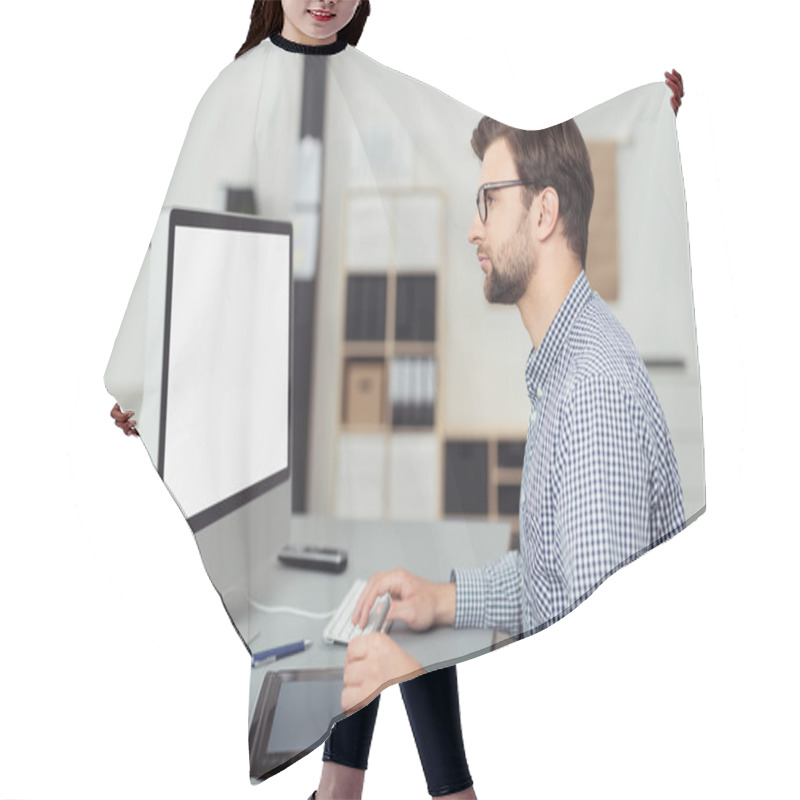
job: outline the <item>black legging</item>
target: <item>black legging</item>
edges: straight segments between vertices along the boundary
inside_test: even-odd
[[[473,785],[467,763],[461,730],[456,668],[452,666],[431,672],[399,684],[426,779],[429,794],[434,797],[465,790]],[[380,699],[379,695],[371,704],[336,724],[324,746],[323,760],[366,771],[371,743]]]

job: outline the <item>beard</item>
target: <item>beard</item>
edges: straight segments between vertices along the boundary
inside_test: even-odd
[[[498,304],[516,304],[525,293],[531,277],[536,271],[535,257],[531,242],[530,232],[526,223],[526,218],[523,218],[515,235],[500,247],[496,259],[487,250],[486,254],[491,262],[491,268],[485,277],[484,294],[488,302]]]

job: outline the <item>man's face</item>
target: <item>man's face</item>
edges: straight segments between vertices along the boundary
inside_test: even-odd
[[[531,277],[535,271],[535,252],[529,226],[529,209],[525,208],[523,201],[524,187],[514,186],[486,191],[487,217],[483,223],[477,211],[468,234],[469,241],[477,246],[477,253],[481,268],[485,275],[484,294],[489,303],[514,304],[525,294]],[[500,138],[491,144],[485,152],[479,185],[519,179],[512,154],[504,138]]]

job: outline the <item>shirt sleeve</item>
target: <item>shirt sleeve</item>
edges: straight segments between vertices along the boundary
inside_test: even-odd
[[[456,583],[456,605],[455,628],[492,628],[514,633],[521,632],[521,565],[519,551],[514,550],[494,562],[475,569],[454,569],[451,573],[451,581]]]
[[[612,377],[597,375],[586,379],[576,388],[565,411],[558,450],[554,487],[555,559],[563,593],[561,608],[551,608],[555,613],[583,600],[609,575],[647,548],[651,541],[649,510],[654,452],[644,413],[639,404]]]

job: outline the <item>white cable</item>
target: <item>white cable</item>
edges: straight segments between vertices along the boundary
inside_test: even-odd
[[[250,604],[258,610],[267,613],[282,613],[291,614],[311,619],[325,619],[334,615],[337,609],[327,612],[314,612],[306,611],[289,607],[277,606],[266,606],[251,600]]]

